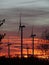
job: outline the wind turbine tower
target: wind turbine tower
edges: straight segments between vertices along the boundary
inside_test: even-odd
[[[25,25],[22,25],[21,22],[21,13],[20,15],[20,22],[19,29],[21,32],[21,59],[23,56],[23,30],[25,27]]]
[[[8,43],[7,47],[8,45],[8,58],[10,58],[10,45],[12,44]]]
[[[31,33],[32,43],[32,53],[34,57],[34,38],[36,35],[37,34],[33,34],[33,28],[32,30],[32,35]]]

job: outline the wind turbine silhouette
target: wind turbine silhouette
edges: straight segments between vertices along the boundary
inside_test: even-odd
[[[0,34],[0,43],[1,41],[4,37],[6,34],[5,32],[4,34]]]
[[[21,12],[20,14],[20,20],[19,29],[21,32],[21,59],[23,56],[23,28],[25,28],[25,25],[22,25],[21,22]]]
[[[9,35],[8,36],[8,41],[7,45],[8,49],[8,58],[10,58],[10,48],[12,44],[11,44],[9,40],[10,40]]]
[[[10,48],[11,44],[9,43],[7,44],[8,48],[8,58],[10,58]]]
[[[0,44],[3,44],[1,42],[4,37],[6,34],[5,32],[4,34],[0,34]],[[5,24],[5,19],[1,20],[0,21],[0,28],[3,24],[4,22]],[[1,46],[0,49],[1,50],[2,50]]]
[[[4,37],[6,34],[5,32],[4,34],[0,34],[0,42],[1,42],[1,41]],[[0,28],[3,24],[4,22],[5,24],[5,19],[1,20],[0,21]],[[1,44],[1,43],[0,43],[0,44]]]
[[[0,28],[3,24],[4,22],[5,24],[5,19],[1,20],[3,21],[0,20]]]
[[[31,36],[32,40],[32,53],[34,57],[34,38],[36,35],[37,34],[33,34],[33,27],[32,30]]]

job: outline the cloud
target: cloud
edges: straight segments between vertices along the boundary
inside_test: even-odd
[[[0,31],[1,31],[3,32],[1,33],[6,32],[7,35],[5,36],[11,35],[16,36],[14,35],[20,36],[19,26],[20,18],[20,11],[22,13],[21,20],[22,24],[26,26],[24,30],[24,37],[30,37],[33,24],[34,26],[34,33],[38,36],[36,37],[40,37],[43,30],[46,30],[43,28],[47,28],[42,26],[47,26],[48,29],[49,23],[49,12],[48,11],[40,10],[31,9],[27,9],[19,8],[21,9],[17,8],[10,8],[8,9],[1,9],[0,12],[0,19],[1,21],[4,17],[5,19],[5,23],[0,27]]]
[[[49,2],[48,0],[30,0],[32,1],[28,0],[24,0],[26,1],[22,0],[21,1],[19,0],[1,0],[3,1],[0,0],[0,8],[8,8],[21,7],[25,7],[26,9],[26,7],[34,9],[32,8],[37,8],[35,9],[40,8],[46,8],[49,9]],[[48,8],[47,8],[47,7],[48,7]]]
[[[9,9],[1,9],[0,14],[0,19],[5,18],[6,21],[5,22],[1,28],[0,30],[13,31],[18,30],[20,18],[20,14],[19,16],[21,10],[22,14],[21,19],[22,23],[25,23],[26,26],[30,25],[49,25],[49,12],[42,10],[38,10],[32,9],[34,10],[30,9],[31,10],[27,9],[29,10],[25,9],[22,9],[13,8]],[[27,24],[28,24],[29,25],[27,25]]]

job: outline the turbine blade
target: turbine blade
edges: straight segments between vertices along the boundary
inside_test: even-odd
[[[0,23],[0,26],[4,25],[3,24],[3,23],[4,22]]]
[[[5,23],[5,19],[3,19],[2,22]]]
[[[0,26],[4,25],[2,24],[5,23],[5,19],[2,19],[4,20],[0,21],[1,22],[0,25]]]
[[[21,13],[20,15],[20,19],[19,26],[19,31],[21,27]]]

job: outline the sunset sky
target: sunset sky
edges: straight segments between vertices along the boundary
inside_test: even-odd
[[[29,41],[25,41],[27,42],[23,41],[26,42],[23,44],[28,43],[28,45],[29,45],[33,42],[29,40],[31,39],[30,37],[32,29],[33,26],[33,31],[35,35],[36,33],[36,39],[38,39],[42,37],[42,31],[43,33],[46,28],[49,32],[49,0],[0,0],[0,20],[4,19],[5,17],[5,22],[0,28],[0,33],[6,33],[6,35],[4,39],[3,38],[4,43],[5,41],[6,43],[5,45],[3,44],[0,46],[4,46],[2,47],[5,48],[5,46],[7,47],[6,44],[7,44],[7,42],[13,43],[17,42],[15,43],[20,43],[20,33],[19,29],[20,15],[21,12],[21,20],[22,24],[26,26],[24,30],[24,39],[27,40]],[[4,49],[3,50],[4,53],[8,51],[5,49]],[[37,44],[38,46],[38,40],[35,46],[35,48]],[[15,50],[17,49],[13,50],[11,46],[12,51],[17,51]],[[12,38],[12,42],[11,40]],[[44,41],[43,43],[45,43]]]

